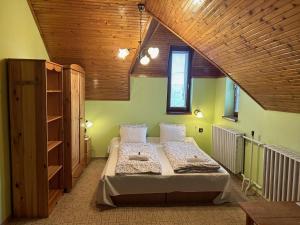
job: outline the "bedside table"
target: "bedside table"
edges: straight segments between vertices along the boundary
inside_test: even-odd
[[[91,159],[91,138],[89,137],[85,137],[85,146],[84,159],[85,167],[87,167]]]

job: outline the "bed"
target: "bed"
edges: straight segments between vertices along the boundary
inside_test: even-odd
[[[162,171],[161,175],[151,175],[147,174],[131,175],[125,175],[121,176],[115,174],[115,168],[118,160],[119,138],[113,138],[109,147],[109,158],[101,176],[97,193],[97,204],[100,206],[110,206],[114,207],[129,204],[162,204],[185,203],[195,203],[212,202],[216,204],[228,201],[230,186],[230,175],[222,166],[217,172],[203,173],[194,173],[178,174],[174,172],[163,150],[163,146],[159,142],[159,137],[148,137],[147,142],[155,146],[158,153]],[[193,138],[187,136],[186,141],[194,144],[202,151],[197,145]]]

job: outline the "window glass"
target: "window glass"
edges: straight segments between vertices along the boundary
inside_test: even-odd
[[[227,78],[226,79],[226,83],[225,100],[225,106],[224,113],[226,117],[238,117],[239,107],[239,103],[240,89],[238,85],[234,83],[231,79]]]
[[[171,79],[171,102],[170,106],[173,107],[186,107],[186,92],[187,88],[188,68],[188,52],[174,51],[172,53],[172,58]]]
[[[190,96],[191,90],[190,92],[191,76],[191,63],[193,50],[189,47],[181,46],[171,46],[169,58],[168,69],[168,92],[167,109],[167,113],[186,113],[190,112]]]

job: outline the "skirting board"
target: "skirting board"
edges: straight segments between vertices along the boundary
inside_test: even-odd
[[[0,224],[3,225],[7,225],[11,218],[11,215],[10,215]]]

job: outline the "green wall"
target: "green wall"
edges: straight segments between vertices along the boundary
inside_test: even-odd
[[[48,56],[42,40],[28,6],[26,0],[0,0],[0,28],[1,32],[0,37],[0,224],[9,216],[11,211],[10,198],[9,152],[8,129],[8,117],[6,76],[5,59],[8,58],[37,58],[48,59]]]
[[[134,123],[145,123],[149,126],[148,136],[159,136],[159,122],[165,122],[185,123],[187,127],[187,135],[195,138],[200,147],[209,152],[211,151],[211,125],[214,119],[215,79],[207,79],[203,78],[193,79],[192,84],[192,110],[199,106],[204,114],[205,118],[199,119],[192,115],[166,115],[167,86],[167,78],[135,78],[131,77],[131,96],[130,101],[86,101],[86,119],[91,120],[95,125],[87,131],[92,138],[92,143],[93,155],[102,157],[106,155],[107,146],[111,138],[119,135],[118,124],[127,122]],[[205,129],[203,133],[198,133],[199,126]]]
[[[193,79],[192,103],[193,109],[200,107],[203,112],[205,117],[199,120],[192,115],[166,115],[166,110],[167,78],[131,78],[131,101],[86,101],[86,118],[94,123],[94,126],[88,130],[88,134],[92,137],[92,142],[93,156],[100,157],[106,156],[107,147],[111,138],[118,135],[118,127],[120,123],[146,123],[149,127],[148,136],[159,136],[159,122],[166,122],[185,123],[187,126],[187,135],[195,138],[200,147],[209,153],[211,152],[211,125],[214,123],[237,129],[245,133],[250,137],[252,129],[255,131],[255,138],[265,143],[285,146],[296,151],[300,151],[300,114],[269,111],[264,110],[244,92],[240,90],[240,96],[239,117],[238,122],[234,122],[223,119],[225,104],[226,78],[212,79]],[[257,179],[260,184],[262,183],[262,154],[258,155],[256,149],[254,149],[253,178]],[[249,177],[250,151],[250,146],[247,142],[245,173]],[[197,132],[199,127],[204,127],[204,133],[201,134]],[[258,173],[256,169],[260,169]]]
[[[240,92],[240,101],[238,122],[234,122],[221,118],[224,114],[224,110],[226,82],[226,78],[220,78],[216,80],[215,118],[214,119],[215,123],[236,129],[246,133],[250,138],[252,129],[255,133],[255,139],[261,140],[261,142],[268,144],[282,145],[300,153],[300,114],[269,111],[263,109],[242,90]],[[252,171],[254,178],[258,178],[259,183],[262,184],[262,154],[259,155],[260,159],[258,161],[256,148],[254,152],[253,169]],[[250,157],[250,148],[249,143],[247,143],[246,156],[246,175],[249,175]],[[257,175],[257,166],[259,168],[259,172]]]

